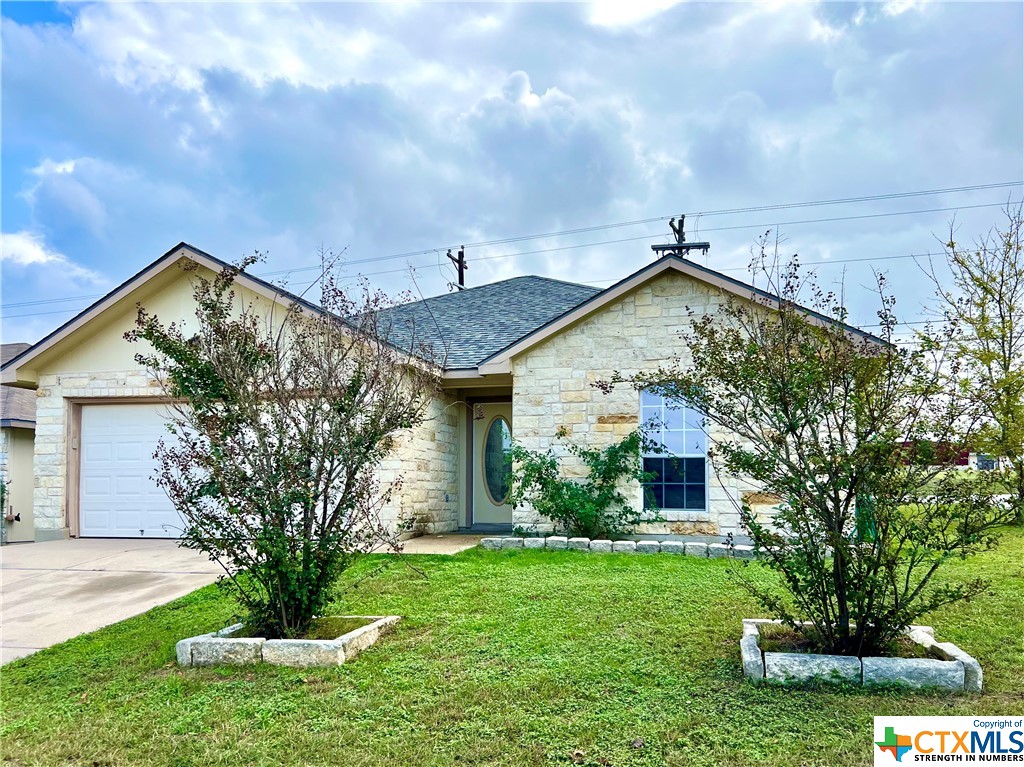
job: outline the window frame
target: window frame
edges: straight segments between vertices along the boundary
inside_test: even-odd
[[[660,485],[662,489],[662,499],[664,501],[666,484],[659,474],[659,482],[641,483],[643,510],[654,510],[681,513],[708,513],[710,509],[710,462],[707,455],[708,442],[707,425],[707,416],[689,405],[683,400],[667,397],[647,390],[640,390],[640,423],[648,437],[663,448],[663,452],[651,452],[641,449],[641,460],[648,458],[657,459],[676,459],[680,460],[698,458],[703,460],[703,506],[699,508],[685,508],[686,488],[693,483],[666,483],[669,485],[678,485],[683,488],[684,507],[663,505],[654,507],[648,505],[648,488]],[[681,414],[683,430],[671,429],[669,433],[683,433],[683,452],[677,453],[671,452],[665,443],[664,435],[668,421],[665,415],[668,410]],[[652,419],[645,416],[645,411],[652,407],[644,398],[657,397],[659,410],[657,430],[647,428]],[[694,432],[700,432],[703,452],[686,451],[687,437]],[[698,418],[701,426],[695,429],[688,426],[687,413],[691,413]],[[678,407],[669,407],[670,402],[678,403]]]

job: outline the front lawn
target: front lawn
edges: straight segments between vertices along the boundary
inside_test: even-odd
[[[334,669],[300,670],[269,667],[182,670],[173,665],[175,640],[226,625],[233,609],[212,586],[143,615],[5,666],[0,673],[2,758],[13,765],[452,765],[777,765],[808,767],[872,764],[872,715],[1024,715],[1024,531],[1008,530],[999,549],[948,569],[949,578],[986,577],[995,582],[989,595],[931,616],[941,641],[953,641],[980,659],[985,672],[985,695],[946,698],[937,695],[770,689],[743,683],[738,656],[739,620],[759,613],[729,575],[730,562],[663,555],[597,555],[543,551],[467,552],[456,557],[408,557],[416,569],[386,557],[369,558],[338,585],[347,612],[405,615],[396,633],[348,665]]]

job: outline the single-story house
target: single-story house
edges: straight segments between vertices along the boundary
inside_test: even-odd
[[[685,353],[679,335],[690,310],[713,313],[729,295],[772,300],[765,292],[672,253],[657,259],[605,290],[538,276],[517,277],[391,308],[395,343],[403,342],[403,328],[416,327],[419,343],[429,342],[443,365],[443,388],[432,404],[429,420],[406,435],[380,471],[384,482],[400,474],[405,481],[385,513],[390,522],[412,519],[414,535],[457,530],[504,531],[516,527],[546,530],[546,523],[528,508],[512,508],[505,500],[504,452],[512,438],[535,451],[558,445],[556,433],[563,426],[578,441],[601,448],[654,418],[663,423],[658,436],[679,462],[650,455],[647,466],[660,474],[646,494],[636,485],[633,502],[639,506],[653,496],[665,521],[640,528],[639,534],[719,536],[739,532],[738,503],[744,494],[758,491],[737,477],[717,477],[706,456],[707,440],[700,415],[624,385],[607,395],[591,385],[620,371],[624,376],[655,368]],[[164,495],[151,480],[153,447],[165,431],[159,384],[133,360],[136,349],[122,338],[133,326],[138,302],[163,320],[194,320],[190,276],[178,266],[187,260],[212,273],[225,263],[183,242],[71,320],[6,363],[0,374],[5,385],[36,390],[34,525],[36,540],[61,536],[174,537],[180,521]],[[286,290],[243,272],[235,285],[242,300],[270,305],[300,301]]]
[[[0,511],[0,541],[6,543],[34,541],[33,508],[33,491],[34,485],[33,466],[35,417],[35,393],[29,390],[0,387],[0,480],[4,483],[6,492],[3,507]],[[31,347],[26,343],[10,343],[0,346],[0,366]]]

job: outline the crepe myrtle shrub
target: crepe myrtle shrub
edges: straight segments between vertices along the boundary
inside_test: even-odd
[[[642,431],[635,430],[618,442],[601,449],[583,446],[568,441],[569,432],[563,427],[556,432],[556,437],[564,442],[567,452],[588,470],[583,477],[563,477],[558,456],[550,449],[542,452],[529,450],[515,442],[505,456],[510,467],[508,503],[515,507],[526,504],[570,534],[595,539],[616,538],[628,533],[639,523],[659,520],[657,512],[650,509],[641,511],[634,508],[623,491],[623,485],[629,481],[644,482],[654,478],[652,474],[643,472],[641,450],[648,444]]]
[[[125,335],[130,342],[147,343],[152,350],[135,355],[161,382],[168,400],[169,438],[161,440],[154,455],[159,465],[154,480],[165,490],[184,521],[180,545],[206,553],[225,570],[220,582],[238,601],[249,630],[268,637],[301,637],[325,606],[331,585],[359,556],[383,545],[396,545],[396,533],[380,520],[379,512],[397,490],[401,479],[381,485],[376,470],[403,432],[424,421],[427,403],[440,382],[437,373],[409,350],[390,345],[383,311],[393,303],[365,286],[352,296],[336,284],[328,266],[321,280],[321,311],[298,302],[270,309],[242,301],[233,288],[238,273],[260,259],[257,254],[211,277],[189,266],[196,308],[194,321],[166,324],[139,306],[135,329]]]
[[[898,319],[883,277],[877,277],[879,333],[872,339],[846,326],[847,311],[840,297],[820,289],[801,270],[796,257],[784,264],[765,256],[764,242],[754,266],[767,276],[769,291],[780,298],[724,296],[716,315],[692,313],[681,335],[687,356],[631,382],[692,405],[716,425],[708,451],[716,471],[744,477],[782,500],[772,521],[761,521],[745,503],[739,508],[741,522],[766,565],[780,574],[784,588],[770,588],[739,567],[735,574],[769,612],[799,632],[806,632],[822,652],[860,656],[888,652],[905,627],[935,608],[981,594],[986,583],[939,581],[933,576],[945,562],[993,547],[996,528],[1012,515],[984,481],[964,482],[954,465],[977,431],[980,415],[970,397],[950,386],[960,369],[949,337],[914,346],[897,341]]]

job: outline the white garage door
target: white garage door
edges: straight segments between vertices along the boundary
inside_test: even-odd
[[[86,537],[177,538],[183,523],[166,495],[151,478],[157,469],[152,455],[159,440],[170,438],[165,425],[168,419],[166,406],[153,404],[114,404],[108,405],[84,405],[81,412],[80,535]]]

